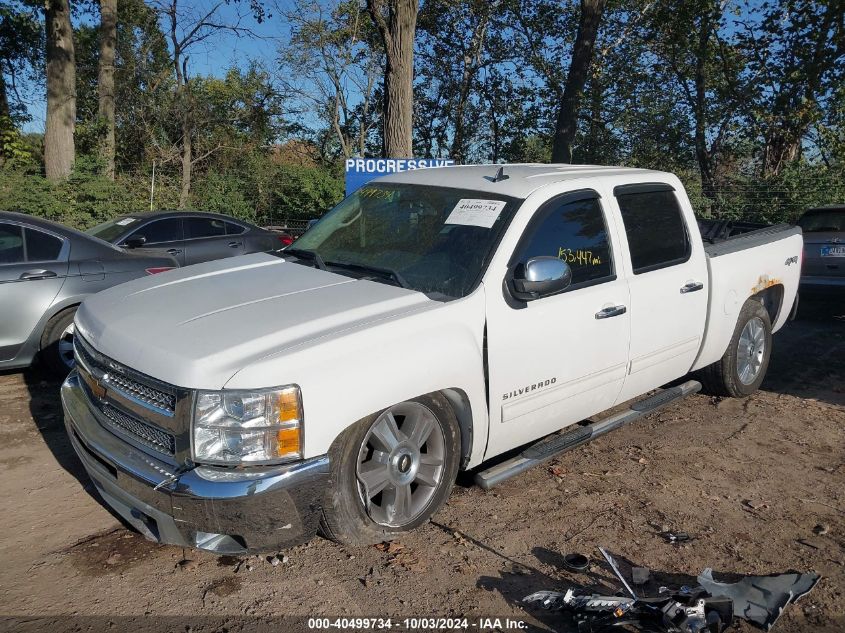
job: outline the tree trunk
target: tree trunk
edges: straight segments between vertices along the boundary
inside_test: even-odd
[[[715,188],[712,155],[708,148],[706,134],[707,120],[706,69],[708,47],[713,25],[712,16],[709,9],[701,15],[694,79],[695,89],[694,113],[695,119],[694,145],[702,183],[702,191],[705,196],[711,199],[715,198]]]
[[[193,160],[192,151],[192,132],[190,123],[190,119],[187,115],[183,123],[183,130],[182,153],[181,161],[182,173],[181,186],[179,202],[179,209],[183,210],[187,208],[190,196]]]
[[[556,163],[570,163],[572,159],[572,146],[577,128],[578,108],[593,57],[595,42],[602,16],[607,0],[581,0],[581,14],[568,75],[558,113],[552,152],[552,161]]]
[[[463,61],[463,67],[458,100],[455,110],[454,119],[454,133],[450,157],[460,164],[466,159],[464,116],[466,104],[469,98],[472,85],[479,67],[481,52],[483,47],[490,14],[489,11],[480,16],[478,24],[474,30],[468,50],[464,52]]]
[[[404,158],[413,156],[412,140],[413,120],[413,69],[414,41],[419,4],[419,0],[367,0],[368,9],[378,29],[385,47],[386,57],[383,135],[386,157]],[[387,19],[383,13],[387,1]]]
[[[117,39],[117,0],[100,0],[101,23],[100,28],[100,50],[98,83],[99,97],[99,116],[104,122],[106,127],[101,142],[101,150],[105,159],[104,174],[114,181],[115,173],[115,123],[114,64]]]
[[[64,179],[70,174],[75,157],[74,134],[76,111],[76,77],[74,43],[73,45],[69,0],[46,0],[45,11],[45,22],[47,38],[46,61],[47,112],[44,145],[45,175],[50,179]]]

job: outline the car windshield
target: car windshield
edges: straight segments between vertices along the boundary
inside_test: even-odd
[[[405,286],[437,298],[463,297],[474,288],[487,265],[488,259],[518,205],[518,200],[485,192],[406,184],[371,184],[351,194],[280,255],[291,254],[305,262],[340,273]]]
[[[88,234],[108,242],[112,242],[116,239],[123,235],[135,224],[141,219],[129,216],[116,218],[100,224],[84,231]]]
[[[845,231],[845,210],[831,210],[829,211],[813,211],[806,214],[799,219],[798,223],[804,233],[813,232],[832,232]]]

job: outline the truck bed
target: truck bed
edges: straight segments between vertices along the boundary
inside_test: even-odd
[[[705,251],[710,258],[781,240],[792,235],[801,233],[800,227],[787,224],[768,225],[761,223],[756,223],[727,220],[719,220],[699,219],[698,224],[705,247]]]
[[[699,222],[705,249],[710,285],[707,324],[701,350],[694,368],[698,369],[719,359],[730,341],[739,311],[747,298],[771,288],[775,289],[774,299],[778,302],[773,307],[777,315],[772,324],[773,331],[777,331],[786,322],[798,285],[800,274],[800,258],[803,245],[800,227],[783,224],[769,226],[746,223],[722,223],[717,228],[705,219]]]

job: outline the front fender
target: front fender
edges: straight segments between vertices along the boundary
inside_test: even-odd
[[[399,402],[434,391],[457,390],[466,395],[471,413],[471,446],[466,466],[471,467],[481,462],[486,446],[488,427],[483,355],[484,311],[483,286],[470,296],[446,303],[432,303],[415,313],[391,317],[274,354],[236,373],[225,385],[225,389],[247,389],[296,383],[301,388],[304,412],[304,458],[326,453],[333,442],[345,429],[359,420]]]

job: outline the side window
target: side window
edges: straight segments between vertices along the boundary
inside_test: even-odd
[[[673,191],[664,190],[623,194],[617,196],[618,202],[626,232],[634,274],[639,274],[681,263],[689,259],[691,247],[681,210]]]
[[[141,227],[132,234],[135,235],[143,235],[146,239],[146,244],[152,244],[165,242],[178,241],[184,239],[182,224],[182,218],[168,218],[155,221]]]
[[[62,246],[62,241],[58,238],[27,227],[25,234],[27,261],[37,262],[40,261],[55,261],[59,256]]]
[[[10,224],[0,223],[0,264],[20,263],[24,261],[23,231],[20,226]]]
[[[224,236],[226,233],[225,223],[221,220],[210,218],[186,218],[187,232],[187,238],[195,238]]]
[[[599,200],[593,198],[576,201],[553,201],[538,211],[539,222],[529,227],[530,233],[520,246],[515,261],[524,264],[530,258],[540,256],[555,256],[569,263],[572,270],[572,286],[613,277],[613,262],[603,213]]]
[[[244,233],[246,230],[246,228],[240,225],[235,224],[231,222],[224,222],[226,230],[226,235],[238,235]]]

